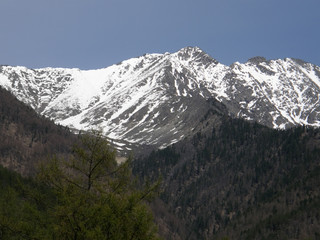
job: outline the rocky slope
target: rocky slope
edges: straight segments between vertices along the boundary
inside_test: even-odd
[[[320,106],[319,102],[320,86],[320,67],[297,59],[269,60],[259,57],[254,58],[243,64],[237,62],[229,66],[221,64],[197,47],[186,47],[175,53],[155,54],[149,54],[136,58],[130,59],[103,69],[85,71],[77,69],[56,69],[52,68],[36,69],[29,69],[22,67],[0,66],[0,84],[15,95],[19,99],[32,107],[39,113],[51,118],[56,122],[74,129],[83,129],[100,128],[112,139],[163,147],[179,141],[189,134],[199,123],[199,118],[205,114],[209,108],[213,108],[232,116],[256,121],[270,127],[277,128],[286,128],[296,125],[320,126]],[[118,143],[120,150],[124,144]]]

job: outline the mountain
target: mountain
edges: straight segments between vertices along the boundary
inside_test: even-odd
[[[297,125],[320,126],[320,106],[319,102],[320,86],[320,70],[318,66],[295,59],[287,58],[283,60],[267,60],[261,57],[256,57],[243,64],[237,62],[229,66],[225,66],[214,59],[197,47],[186,47],[175,53],[155,54],[149,54],[136,58],[130,59],[103,69],[85,71],[77,69],[49,68],[37,69],[29,69],[22,67],[0,66],[0,85],[14,94],[17,98],[30,106],[40,114],[48,117],[58,123],[78,130],[82,129],[101,128],[105,134],[116,142],[122,140],[132,144],[146,144],[162,148],[179,141],[190,134],[199,123],[199,119],[210,109],[214,109],[232,116],[258,122],[268,127],[284,129]],[[119,150],[129,148],[124,143],[119,142],[118,146]]]
[[[161,175],[163,179],[163,190],[161,196],[152,205],[161,234],[167,239],[256,239],[319,239],[320,218],[319,177],[320,131],[313,128],[319,126],[319,67],[296,59],[272,60],[256,57],[243,64],[237,63],[225,67],[198,48],[189,47],[172,54],[151,54],[128,60],[104,69],[84,71],[77,69],[28,69],[24,67],[0,66],[0,85],[25,103],[20,102],[5,90],[0,88],[0,163],[25,175],[32,174],[38,162],[53,154],[67,155],[76,138],[65,127],[53,125],[53,121],[74,129],[88,129],[100,126],[108,136],[113,138],[119,149],[131,148],[134,144],[149,144],[162,149],[152,152],[147,157],[133,160],[133,173],[143,179],[156,179]],[[50,117],[51,121],[42,116]]]

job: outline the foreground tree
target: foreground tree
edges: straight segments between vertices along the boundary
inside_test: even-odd
[[[50,194],[33,190],[28,191],[28,201],[24,201],[24,206],[28,205],[28,211],[21,216],[19,222],[31,220],[25,224],[34,225],[37,221],[37,227],[24,229],[8,225],[3,227],[7,235],[19,237],[11,239],[36,239],[118,239],[158,239],[152,215],[146,203],[156,192],[158,184],[153,185],[147,184],[139,188],[133,179],[129,166],[130,160],[117,165],[115,153],[103,136],[98,132],[92,132],[91,134],[81,135],[79,143],[73,150],[74,155],[72,159],[62,159],[55,157],[46,165],[42,167],[37,177],[37,183],[50,189]]]

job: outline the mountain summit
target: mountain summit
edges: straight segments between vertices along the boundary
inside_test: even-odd
[[[136,58],[130,59],[103,69],[93,70],[87,70],[55,68],[29,69],[22,67],[0,66],[0,84],[15,95],[19,99],[32,107],[40,114],[47,116],[56,122],[74,129],[82,129],[101,128],[107,136],[113,139],[125,140],[134,143],[153,145],[157,147],[164,147],[180,140],[189,134],[198,125],[200,118],[206,114],[209,109],[214,109],[219,112],[258,122],[270,127],[283,129],[298,125],[320,126],[320,106],[319,102],[320,86],[320,70],[318,66],[295,59],[273,60],[269,61],[262,57],[256,57],[243,64],[237,62],[229,66],[225,66],[214,59],[197,47],[186,47],[175,53],[155,54],[149,54]]]

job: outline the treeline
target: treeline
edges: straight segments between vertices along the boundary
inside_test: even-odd
[[[135,172],[147,177],[164,176],[164,191],[160,198],[169,207],[169,213],[178,216],[178,220],[172,221],[168,230],[173,232],[181,228],[180,224],[185,223],[188,230],[187,239],[221,239],[225,237],[232,239],[320,239],[320,192],[319,188],[320,178],[320,130],[302,126],[284,131],[273,130],[257,124],[238,119],[229,118],[221,115],[217,119],[217,113],[211,112],[202,122],[194,135],[177,144],[166,149],[154,152],[146,159],[135,162]],[[168,232],[166,239],[179,239],[179,237],[172,238]],[[166,221],[166,216],[161,216],[161,222]]]

